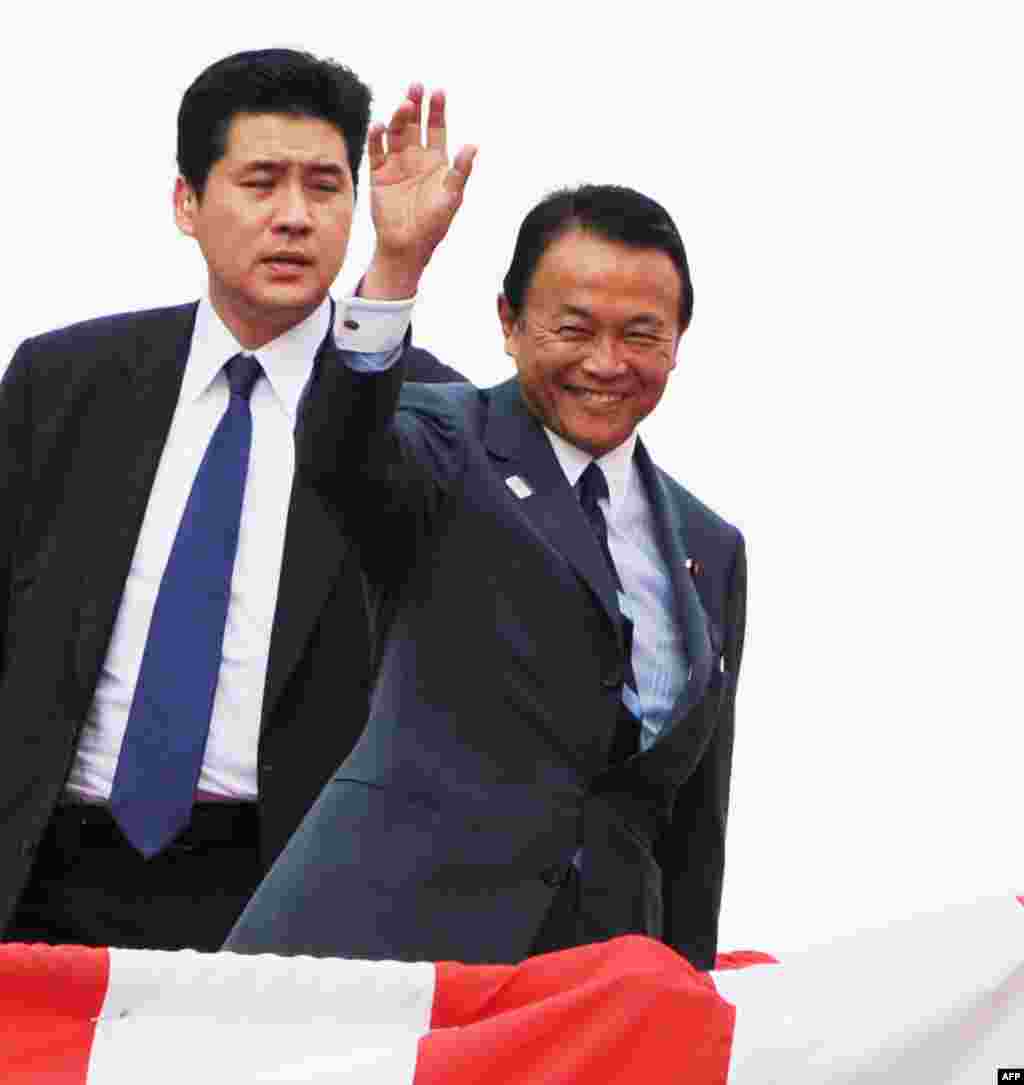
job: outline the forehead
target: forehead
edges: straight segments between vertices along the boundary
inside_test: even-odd
[[[680,275],[668,254],[658,249],[636,247],[600,237],[587,231],[577,229],[564,234],[549,245],[538,261],[528,287],[526,301],[549,308],[570,307],[609,309],[609,315],[624,315],[641,310],[677,320],[682,288]]]
[[[272,160],[303,162],[331,162],[348,168],[347,147],[342,133],[333,125],[321,118],[273,113],[243,113],[235,116],[229,125],[224,158],[235,161]]]

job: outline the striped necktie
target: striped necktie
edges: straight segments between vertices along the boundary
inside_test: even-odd
[[[621,617],[624,647],[622,705],[609,757],[610,763],[617,764],[638,751],[642,713],[632,661],[633,624],[624,607],[624,594],[621,580],[609,547],[606,522],[598,501],[609,498],[609,489],[603,471],[596,461],[591,461],[577,482],[580,501],[607,563],[617,590]]]
[[[250,394],[262,371],[256,358],[239,353],[225,365],[230,388],[229,404],[211,438],[195,478],[159,588],[109,800],[112,813],[132,845],[147,858],[159,852],[183,830],[189,821],[208,735],[222,655],[223,641],[252,436]]]

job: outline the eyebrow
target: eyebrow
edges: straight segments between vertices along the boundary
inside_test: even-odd
[[[659,330],[664,324],[663,319],[659,316],[652,314],[642,314],[627,320],[627,326],[642,324]]]
[[[626,321],[626,326],[642,325],[649,326],[655,329],[661,329],[664,325],[663,319],[655,314],[640,314]],[[592,321],[593,316],[590,311],[582,307],[569,304],[565,304],[561,307],[560,316],[572,316]]]
[[[287,168],[292,164],[290,160],[276,159],[268,159],[264,160],[252,160],[241,165],[242,172],[257,171],[279,172]],[[314,162],[301,165],[302,171],[336,176],[345,179],[349,173],[339,164],[330,162]]]

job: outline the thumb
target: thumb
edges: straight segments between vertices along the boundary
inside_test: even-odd
[[[462,148],[456,155],[452,166],[448,171],[444,180],[444,186],[452,194],[461,197],[467,181],[472,171],[478,148],[474,146],[468,146]]]

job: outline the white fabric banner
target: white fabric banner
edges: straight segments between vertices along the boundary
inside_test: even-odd
[[[435,1085],[485,1082],[489,1085],[670,1085],[804,1085],[891,1082],[895,1085],[991,1085],[1000,1069],[1024,1068],[1024,909],[1016,898],[998,898],[858,933],[773,963],[764,953],[721,954],[716,972],[702,974],[662,944],[634,936],[538,957],[513,966],[378,962],[12,945],[0,946],[0,1080],[7,1085],[251,1085],[255,1083],[371,1082],[375,1085]]]

